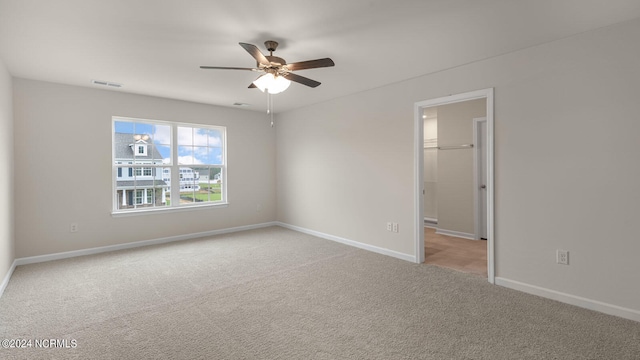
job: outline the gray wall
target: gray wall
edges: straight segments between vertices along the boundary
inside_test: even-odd
[[[0,195],[0,236],[0,284],[8,272],[14,260],[14,232],[13,201],[14,187],[13,183],[14,179],[13,158],[13,121],[12,98],[12,79],[5,67],[3,62],[0,59],[0,175]]]
[[[262,113],[213,106],[130,94],[120,92],[62,85],[15,78],[14,83],[16,200],[15,205],[16,257],[24,257],[139,241],[261,223],[275,220],[275,131]],[[228,154],[228,206],[167,213],[156,213],[134,216],[112,217],[112,184],[111,123],[113,115],[151,119],[227,126]],[[79,232],[70,234],[69,227],[72,222],[78,222]],[[262,211],[256,211],[259,203]]]
[[[473,156],[473,148],[460,149],[438,150],[437,156],[438,178],[437,200],[438,214],[438,229],[471,234],[475,234],[475,226]],[[470,101],[438,106],[438,145],[443,147],[474,143],[473,134],[473,118],[486,117],[486,99],[479,99]]]
[[[640,267],[637,217],[640,212],[640,162],[638,158],[640,71],[637,61],[640,56],[640,20],[635,20],[512,53],[281,114],[278,119],[277,132],[278,220],[294,225],[415,256],[414,241],[414,103],[421,101],[491,87],[495,88],[495,215],[496,273],[498,277],[640,311],[640,287],[636,286]],[[571,251],[571,266],[555,265],[555,251],[560,248]],[[387,220],[400,223],[400,233],[385,232]]]

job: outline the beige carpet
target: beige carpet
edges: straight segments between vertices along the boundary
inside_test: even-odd
[[[0,339],[56,339],[75,340],[77,347],[68,349],[0,349],[0,359],[525,359],[640,359],[640,323],[593,312],[488,284],[483,278],[433,266],[413,264],[277,227],[273,227],[203,239],[18,267],[0,301]]]

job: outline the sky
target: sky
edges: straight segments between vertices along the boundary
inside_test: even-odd
[[[204,164],[217,165],[222,164],[223,157],[222,150],[222,132],[219,130],[186,126],[177,126],[178,150],[178,164],[183,165],[189,165]],[[120,120],[114,121],[114,129],[116,133],[122,133],[131,134],[132,138],[132,143],[135,142],[134,135],[149,135],[147,142],[153,143],[163,158],[163,162],[167,163],[171,163],[171,137],[172,125],[157,124]]]

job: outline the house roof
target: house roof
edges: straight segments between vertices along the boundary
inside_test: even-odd
[[[133,148],[129,145],[137,143],[133,138],[133,134],[127,133],[115,133],[114,136],[115,158],[120,160],[121,159],[129,159],[133,160],[134,156],[133,155]],[[152,143],[150,138],[150,141],[145,143],[148,145],[147,154],[146,156],[136,156],[135,159],[146,160],[163,159],[162,155],[161,155],[157,149]]]

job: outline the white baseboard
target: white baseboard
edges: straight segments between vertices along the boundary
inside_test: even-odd
[[[462,238],[466,239],[475,240],[475,234],[456,231],[443,229],[439,228],[436,228],[436,234],[439,234],[449,236]]]
[[[209,231],[168,237],[127,243],[65,252],[36,256],[16,259],[14,265],[23,265],[43,262],[101,253],[147,246],[161,244],[178,241],[194,239],[222,234],[261,228],[279,225],[275,222],[264,223],[237,227]]]
[[[0,297],[1,297],[8,284],[11,277],[17,265],[17,260],[14,260],[11,266],[5,276],[1,284],[0,285]]]
[[[607,314],[616,316],[631,320],[640,322],[640,311],[622,307],[590,299],[577,296],[524,283],[499,277],[495,277],[495,284],[501,286],[531,294],[554,300],[583,308],[600,312]]]
[[[328,234],[280,222],[277,222],[277,225],[292,230],[311,235],[328,240],[337,242],[362,249],[381,254],[416,263],[415,256],[406,254],[383,248],[351,240]]]
[[[437,219],[433,218],[424,217],[423,226],[426,228],[438,229]]]

